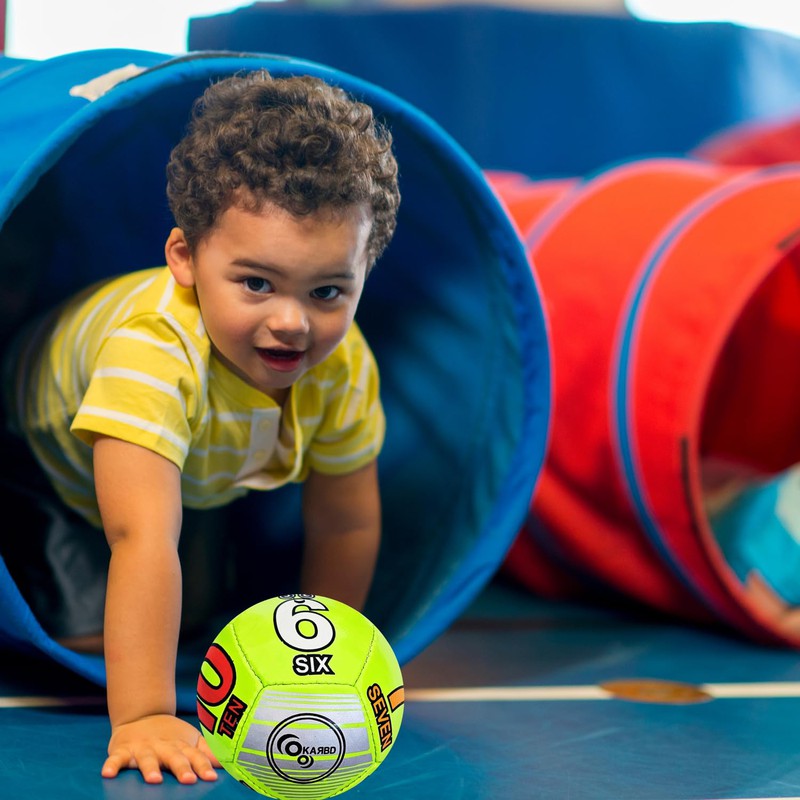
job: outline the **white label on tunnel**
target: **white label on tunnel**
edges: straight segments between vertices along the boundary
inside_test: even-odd
[[[90,101],[97,100],[120,82],[136,76],[145,71],[145,68],[132,63],[99,76],[84,84],[73,86],[68,93],[72,96],[82,97]]]

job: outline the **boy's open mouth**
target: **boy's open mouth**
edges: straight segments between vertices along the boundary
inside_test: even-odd
[[[261,359],[271,368],[283,371],[290,371],[294,369],[298,366],[304,355],[304,351],[300,351],[281,348],[258,348],[258,353]]]

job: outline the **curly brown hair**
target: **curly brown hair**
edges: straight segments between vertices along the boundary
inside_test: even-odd
[[[191,250],[212,230],[222,213],[235,203],[257,211],[266,201],[300,217],[323,209],[342,210],[363,202],[371,208],[373,219],[368,244],[368,266],[372,266],[393,237],[400,198],[391,132],[375,118],[371,107],[352,98],[345,91],[312,76],[273,77],[264,69],[229,77],[212,84],[194,104],[187,133],[173,149],[167,168],[167,195],[171,211]]]

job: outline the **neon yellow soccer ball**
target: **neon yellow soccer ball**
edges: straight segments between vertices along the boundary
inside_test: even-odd
[[[242,612],[226,625],[207,650],[197,681],[197,711],[204,737],[226,771],[249,788],[276,800],[321,800],[343,793],[365,779],[384,761],[397,736],[403,717],[404,690],[401,670],[389,643],[368,618],[346,604],[321,596],[294,594],[267,599]]]

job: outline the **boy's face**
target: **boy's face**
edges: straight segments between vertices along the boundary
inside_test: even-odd
[[[373,219],[366,207],[356,206],[336,213],[326,210],[304,217],[296,217],[269,203],[256,213],[234,205],[222,214],[216,227],[199,243],[192,255],[180,229],[174,228],[166,244],[167,262],[178,284],[195,289],[203,319],[216,356],[236,375],[281,403],[289,387],[308,370],[326,358],[341,341],[352,323],[367,273],[367,241]]]

